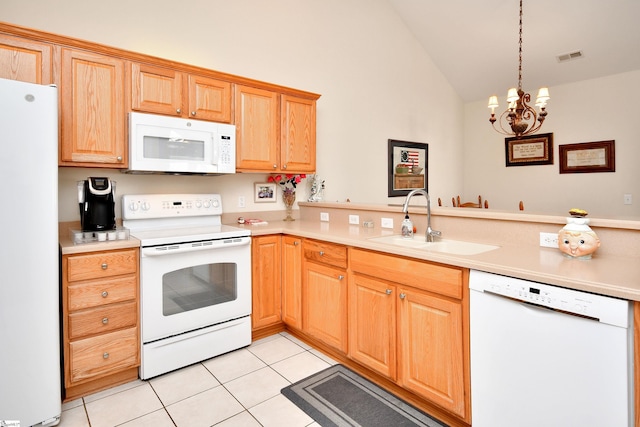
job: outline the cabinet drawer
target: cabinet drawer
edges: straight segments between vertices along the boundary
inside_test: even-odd
[[[307,259],[341,268],[347,268],[347,247],[345,246],[305,239],[303,245],[304,257]]]
[[[104,375],[130,367],[139,365],[138,348],[138,328],[131,328],[77,341],[70,343],[70,373],[69,383],[74,383]]]
[[[462,268],[451,267],[414,259],[390,255],[357,249],[351,249],[350,258],[352,270],[371,276],[433,292],[458,299],[462,299]]]
[[[84,336],[108,332],[122,328],[136,326],[137,322],[137,304],[133,301],[74,313],[69,314],[69,339],[73,340]]]
[[[68,286],[68,312],[119,302],[136,299],[137,293],[137,275],[130,276],[73,284]]]
[[[67,278],[69,282],[135,273],[138,267],[137,249],[129,249],[131,250],[113,251],[70,256],[67,259]]]

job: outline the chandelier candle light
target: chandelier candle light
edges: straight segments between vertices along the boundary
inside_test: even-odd
[[[547,115],[546,104],[550,98],[548,87],[540,87],[535,104],[540,110],[538,114],[533,107],[527,104],[531,101],[530,93],[525,93],[522,89],[522,17],[523,15],[522,0],[520,0],[519,43],[519,54],[518,87],[509,89],[507,97],[508,107],[497,119],[495,115],[495,109],[499,106],[497,96],[494,95],[489,98],[488,108],[491,108],[491,115],[489,120],[496,131],[506,135],[514,135],[517,137],[532,134],[539,130]],[[498,121],[499,129],[494,123]]]
[[[273,182],[278,184],[282,188],[283,194],[283,200],[286,210],[286,217],[282,220],[287,221],[296,221],[292,216],[293,203],[294,205],[296,197],[296,187],[306,176],[306,174],[288,174],[282,175],[268,176],[268,182]]]

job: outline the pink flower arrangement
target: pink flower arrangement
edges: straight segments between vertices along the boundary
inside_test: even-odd
[[[292,187],[294,189],[302,180],[306,178],[306,174],[287,174],[283,175],[279,174],[277,175],[268,177],[268,182],[273,182],[278,184],[285,190]]]

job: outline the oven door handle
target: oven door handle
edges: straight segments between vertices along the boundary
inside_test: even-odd
[[[160,246],[144,247],[140,250],[143,257],[152,256],[157,256],[172,255],[180,253],[213,250],[218,250],[233,247],[250,245],[251,237],[237,237],[233,238],[187,243],[163,245]]]

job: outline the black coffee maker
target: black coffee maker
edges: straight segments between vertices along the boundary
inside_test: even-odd
[[[99,231],[112,230],[116,228],[115,217],[115,182],[105,177],[89,177],[87,180],[78,182],[78,198],[80,213],[82,231]]]

